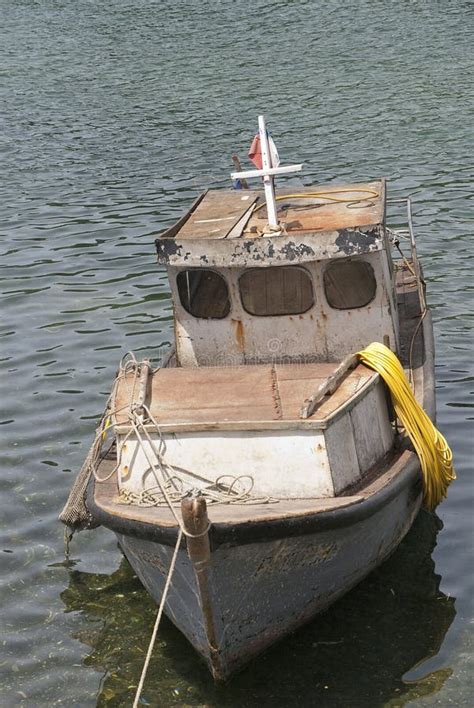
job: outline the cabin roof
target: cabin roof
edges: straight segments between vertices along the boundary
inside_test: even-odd
[[[288,187],[277,190],[278,217],[284,229],[278,234],[266,234],[267,215],[263,190],[210,190],[200,195],[191,208],[175,225],[161,234],[156,243],[159,262],[167,265],[231,267],[254,265],[273,265],[286,262],[298,262],[367,253],[382,248],[381,226],[384,222],[385,204],[385,182],[380,181],[343,185],[317,185],[309,187]],[[289,198],[293,194],[304,195],[297,198]]]

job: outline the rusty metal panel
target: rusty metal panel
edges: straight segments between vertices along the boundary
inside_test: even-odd
[[[328,261],[305,263],[304,267],[312,277],[314,294],[314,305],[304,314],[266,317],[252,316],[243,309],[239,288],[239,280],[244,270],[237,268],[222,268],[221,275],[227,280],[231,302],[231,310],[226,318],[217,320],[193,318],[184,309],[180,303],[176,285],[176,270],[169,268],[169,279],[173,297],[176,322],[176,340],[178,360],[183,367],[196,366],[228,366],[272,362],[335,362],[367,345],[371,341],[384,341],[384,336],[388,335],[392,344],[397,342],[395,323],[398,314],[390,301],[390,289],[387,285],[387,274],[384,270],[386,255],[383,250],[363,256],[374,270],[377,283],[375,298],[367,307],[348,310],[336,310],[329,307],[324,288],[324,271]],[[236,243],[245,244],[244,240],[236,239],[229,243],[225,240],[211,243],[212,247],[222,244]],[[268,244],[269,239],[255,239],[260,244]],[[252,263],[250,265],[266,265],[265,261]],[[323,242],[328,232],[320,233]],[[307,237],[315,240],[317,236]]]

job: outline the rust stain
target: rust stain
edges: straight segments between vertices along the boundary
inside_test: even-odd
[[[278,383],[277,373],[274,366],[272,366],[271,371],[272,388],[273,400],[275,411],[278,419],[282,419],[283,416],[282,411],[282,405]]]
[[[286,225],[286,229],[287,231],[296,230],[300,230],[304,229],[302,223],[298,220],[292,220],[294,221],[287,222]]]
[[[245,346],[245,336],[243,323],[241,320],[233,319],[231,321],[235,329],[235,336],[237,345],[240,351],[244,352]]]

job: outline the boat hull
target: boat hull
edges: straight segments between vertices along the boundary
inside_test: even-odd
[[[210,506],[210,554],[196,562],[183,540],[180,551],[164,611],[205,660],[216,680],[224,680],[259,653],[315,616],[352,588],[393,552],[410,528],[422,502],[422,483],[418,458],[405,439],[376,469],[369,472],[358,486],[333,499],[282,501],[277,505],[241,507]],[[92,478],[88,486],[87,507],[93,521],[114,531],[126,556],[145,587],[156,602],[160,603],[177,536],[177,526],[168,511],[117,504],[118,485],[113,473],[115,459],[104,458],[103,483],[97,485]],[[410,373],[417,398],[431,419],[435,419],[434,346],[430,312],[421,317],[418,295],[410,269],[400,270],[398,281],[401,330],[401,360]]]
[[[179,552],[172,584],[165,607],[166,614],[183,633],[207,663],[216,680],[224,680],[256,655],[321,612],[360,581],[386,558],[398,545],[411,526],[421,504],[420,486],[417,477],[407,470],[405,485],[374,513],[367,516],[361,514],[350,524],[341,514],[341,524],[332,523],[330,528],[313,529],[306,533],[303,527],[295,534],[240,544],[223,544],[212,550],[209,560],[198,568],[191,561],[184,546]],[[173,550],[171,545],[117,532],[118,540],[126,556],[145,587],[158,604],[161,598]]]

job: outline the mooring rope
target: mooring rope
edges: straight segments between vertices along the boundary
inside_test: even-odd
[[[147,672],[154,646],[159,626],[167,597],[168,591],[170,587],[181,542],[183,535],[183,529],[180,527],[177,538],[167,577],[154,625],[141,675],[133,703],[133,708],[137,708],[143,688]],[[206,531],[198,535],[203,535],[208,532]]]

